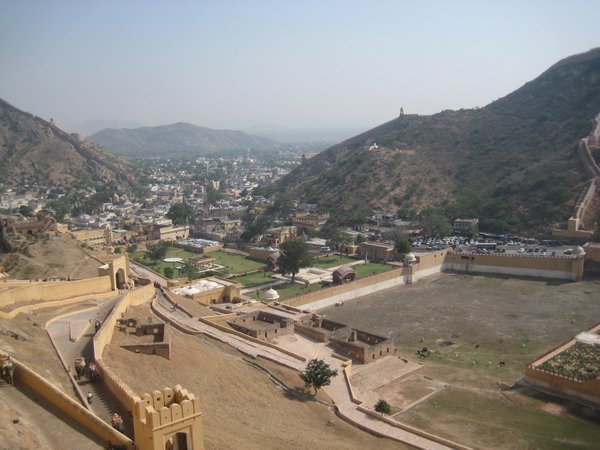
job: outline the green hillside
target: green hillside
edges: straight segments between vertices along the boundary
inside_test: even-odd
[[[328,149],[312,158],[281,180],[277,188],[289,197],[319,204],[320,208],[333,212],[336,221],[342,223],[360,219],[376,209],[401,210],[404,215],[411,215],[428,208],[443,208],[449,217],[481,217],[490,228],[510,230],[541,229],[557,221],[566,219],[584,182],[589,178],[585,173],[576,152],[578,140],[590,133],[594,117],[600,112],[600,48],[565,59],[516,91],[482,108],[454,111],[449,110],[430,116],[404,115]]]

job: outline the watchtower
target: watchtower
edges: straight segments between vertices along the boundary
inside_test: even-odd
[[[151,394],[143,393],[142,398],[134,397],[133,425],[136,445],[139,450],[204,450],[203,439],[203,427],[199,399],[178,384],[173,389],[166,387],[161,391],[155,390]]]

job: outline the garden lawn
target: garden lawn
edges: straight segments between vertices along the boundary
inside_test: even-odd
[[[287,299],[301,295],[321,289],[321,285],[317,283],[309,286],[308,288],[303,285],[297,283],[293,283],[293,284],[287,287],[275,288],[279,295],[281,300]],[[265,294],[262,291],[261,296]]]
[[[332,256],[323,256],[313,260],[312,267],[323,268],[329,268],[343,265],[348,264],[354,263],[358,260],[351,258],[347,257],[338,255]]]
[[[225,274],[236,273],[265,268],[265,264],[247,259],[241,256],[235,255],[220,251],[205,253],[206,256],[215,258],[217,264],[225,266],[225,268],[219,270]],[[145,251],[137,251],[130,255],[133,260],[159,273],[164,274],[164,268],[169,267],[174,268],[182,265],[184,263],[167,263],[161,260],[156,263],[149,259],[144,259]],[[174,247],[168,247],[166,258],[179,257],[185,261],[191,257],[201,256],[201,254]]]
[[[366,263],[368,264],[363,264],[352,266],[356,274],[356,278],[363,278],[383,272],[387,271],[392,269],[394,267],[387,264],[381,263]]]
[[[215,258],[217,264],[225,266],[224,271],[228,273],[238,273],[253,270],[266,268],[266,264],[248,259],[241,256],[220,251],[216,251],[205,254],[207,256]]]
[[[263,271],[249,274],[231,278],[230,281],[238,282],[242,284],[244,288],[248,288],[262,285],[263,284],[269,283],[275,280],[269,277],[275,273],[270,271],[262,272]]]

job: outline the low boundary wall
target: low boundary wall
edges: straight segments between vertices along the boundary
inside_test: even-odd
[[[377,290],[387,289],[407,283],[409,274],[407,268],[395,269],[368,277],[356,280],[352,282],[326,288],[285,300],[279,300],[278,303],[289,306],[317,309],[332,305],[340,301],[345,301],[360,297]]]
[[[104,322],[99,330],[93,338],[93,350],[94,358],[99,368],[104,382],[109,389],[130,412],[134,410],[134,403],[133,398],[136,394],[109,369],[107,365],[103,362],[102,357],[105,348],[112,340],[117,321],[128,308],[151,300],[155,295],[155,290],[154,285],[150,284],[145,286],[137,288],[126,293],[123,298],[113,309],[111,313]]]
[[[78,403],[52,384],[47,381],[41,376],[31,369],[13,358],[13,363],[15,366],[15,379],[27,386],[40,395],[55,407],[75,420],[80,424],[107,442],[115,444],[123,445],[131,449],[135,448],[132,440],[109,425],[94,414]]]
[[[65,300],[83,296],[98,295],[109,295],[112,289],[109,277],[98,277],[83,280],[65,281],[33,282],[26,284],[20,283],[16,284],[14,288],[7,289],[0,292],[0,309],[6,308],[22,302],[31,302],[43,299],[45,304],[52,302]],[[30,307],[37,305],[22,305]]]

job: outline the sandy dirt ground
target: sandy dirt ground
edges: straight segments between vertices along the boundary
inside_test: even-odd
[[[23,237],[12,240],[11,243],[16,251],[10,254],[0,255],[0,266],[5,266],[13,279],[31,279],[49,277],[70,277],[76,279],[98,277],[98,268],[101,264],[78,247],[77,242],[68,235],[57,233],[46,240],[42,238],[30,240]]]
[[[576,403],[548,396],[520,387],[510,388],[523,374],[526,363],[600,321],[600,281],[586,281],[571,283],[498,277],[440,274],[420,281],[413,285],[380,292],[320,311],[331,319],[393,338],[401,356],[424,363],[425,367],[404,379],[397,380],[379,389],[378,394],[392,405],[397,419],[476,448],[594,448],[600,440],[600,413]],[[425,347],[432,352],[429,357],[421,360],[415,352]],[[402,410],[423,399],[406,411]]]
[[[200,397],[205,433],[205,446],[209,449],[237,448],[252,449],[264,449],[327,448],[334,449],[367,448],[396,449],[405,447],[398,442],[373,436],[350,425],[337,417],[330,406],[322,404],[330,402],[324,393],[319,393],[316,402],[311,395],[304,394],[303,385],[296,372],[262,359],[251,360],[275,372],[277,377],[284,380],[292,389],[291,395],[277,385],[262,371],[244,361],[247,357],[226,345],[204,337],[190,337],[173,331],[172,338],[172,361],[157,356],[138,354],[122,349],[118,345],[124,338],[123,333],[116,333],[113,342],[105,353],[105,362],[138,393],[146,392],[164,386],[181,385]]]

